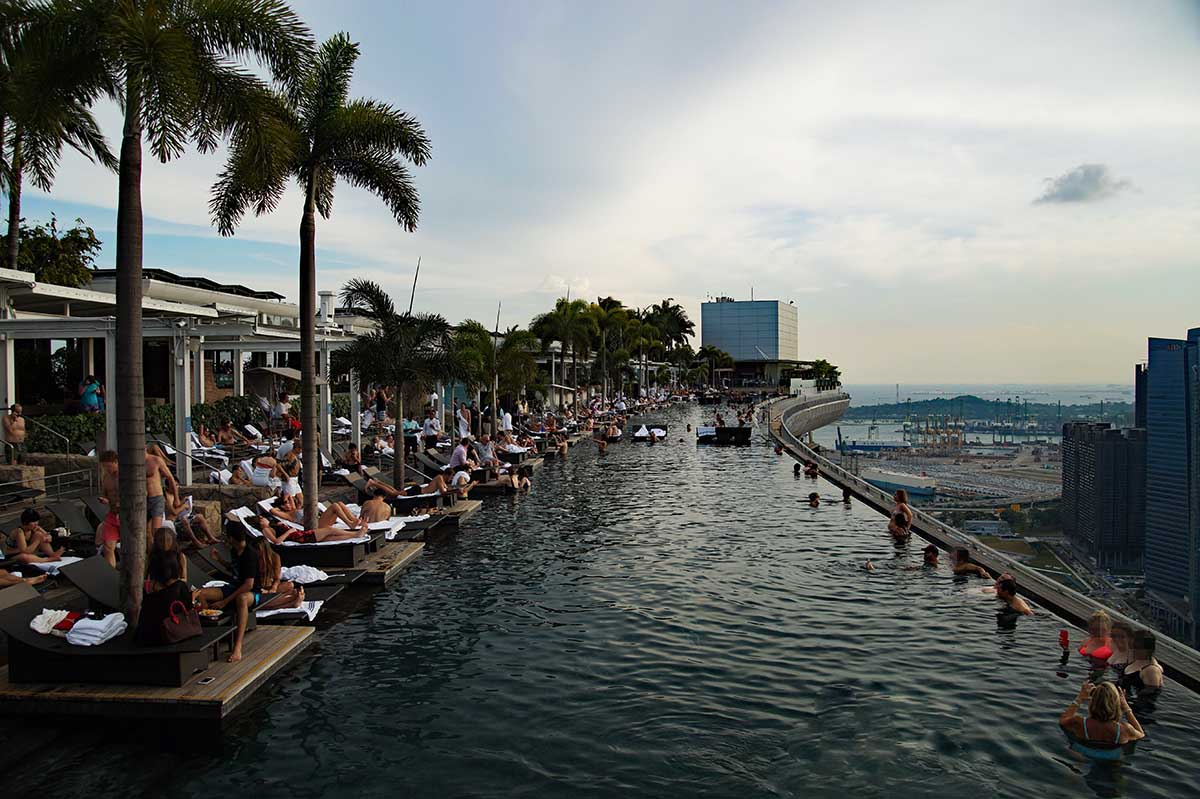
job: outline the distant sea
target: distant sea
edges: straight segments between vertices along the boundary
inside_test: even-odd
[[[1054,403],[1061,402],[1065,405],[1093,404],[1101,402],[1134,402],[1134,389],[1132,384],[966,384],[943,383],[911,384],[900,383],[899,388],[899,400],[903,402],[909,399],[916,401],[971,395],[986,399],[1014,400],[1018,397],[1031,403]],[[844,388],[851,395],[853,407],[895,403],[897,399],[897,384],[845,384]]]

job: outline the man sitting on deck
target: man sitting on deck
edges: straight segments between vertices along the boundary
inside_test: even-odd
[[[457,468],[452,466],[447,468],[447,472],[453,472],[449,485],[451,491],[455,492],[461,499],[467,499],[469,490],[477,484],[472,478],[471,473],[465,468]]]
[[[472,470],[478,466],[470,456],[470,439],[467,437],[462,437],[459,444],[450,455],[449,467],[466,467]]]
[[[492,443],[489,435],[485,433],[480,438],[474,445],[480,467],[500,467],[500,462],[495,453],[495,445]]]
[[[217,588],[202,588],[197,593],[197,599],[203,606],[213,609],[222,609],[232,604],[236,617],[236,629],[233,648],[228,660],[232,663],[242,660],[242,645],[251,608],[262,600],[258,557],[249,544],[246,530],[239,525],[230,525],[226,532],[234,562],[228,565],[234,577],[233,583]]]

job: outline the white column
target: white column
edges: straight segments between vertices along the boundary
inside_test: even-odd
[[[194,365],[193,376],[193,390],[192,394],[194,403],[201,403],[205,402],[205,390],[206,384],[204,370],[205,359],[203,350],[199,349],[194,353],[193,360]],[[203,344],[203,337],[198,337],[198,343]]]
[[[351,440],[356,447],[361,449],[361,410],[360,387],[357,372],[351,371],[349,377],[350,405],[351,433]]]
[[[328,346],[326,343],[318,354],[318,373],[324,382],[319,387],[319,413],[318,422],[320,426],[320,446],[327,452],[332,453],[332,423],[331,390],[329,383],[330,366]]]
[[[5,335],[0,343],[0,392],[3,398],[3,411],[16,402],[15,359],[15,342],[12,337]]]
[[[118,399],[114,391],[116,367],[116,336],[115,326],[105,330],[105,373],[104,377],[105,399],[105,443],[102,448],[115,450],[117,438],[117,422],[116,405]]]
[[[192,484],[191,442],[189,434],[191,430],[190,408],[191,404],[191,382],[189,372],[189,364],[191,357],[189,338],[176,339],[174,357],[174,393],[175,423],[176,477],[181,486]]]
[[[94,359],[95,350],[94,346],[95,340],[89,337],[83,340],[83,354],[84,358],[83,365],[84,376],[95,374],[95,357]]]
[[[242,358],[243,354],[241,350],[234,350],[232,359],[233,369],[233,392],[234,396],[244,396],[244,384],[243,363]]]

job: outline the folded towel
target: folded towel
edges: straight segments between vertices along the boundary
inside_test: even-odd
[[[277,615],[290,614],[295,614],[302,615],[310,621],[314,621],[324,603],[323,599],[313,601],[304,601],[298,608],[282,608],[256,611],[256,617],[262,619]]]
[[[281,579],[284,581],[289,581],[302,584],[309,584],[323,581],[329,578],[328,574],[317,568],[305,565],[299,565],[281,568]]]
[[[66,619],[69,612],[66,610],[57,610],[43,609],[42,613],[36,616],[30,621],[29,625],[32,630],[40,634],[46,635],[51,633],[54,627]]]
[[[202,588],[220,588],[228,585],[228,581],[216,580],[211,580],[203,584]]]
[[[127,630],[128,626],[122,613],[112,613],[100,619],[81,618],[73,627],[66,637],[67,642],[74,645],[91,646],[98,645],[122,634]]]
[[[398,536],[400,531],[405,527],[405,520],[402,518],[394,518],[386,522],[382,522],[378,524],[388,524],[387,532],[385,534],[385,539],[389,541],[395,540]],[[371,529],[376,529],[373,524]]]

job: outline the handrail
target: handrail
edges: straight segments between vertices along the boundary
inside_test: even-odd
[[[31,417],[22,414],[21,418],[25,419],[28,422],[32,422],[35,426],[65,441],[66,443],[65,452],[67,459],[68,466],[71,466],[71,458],[73,454],[71,444],[71,439],[67,436],[55,430]],[[16,447],[5,440],[6,445]]]

